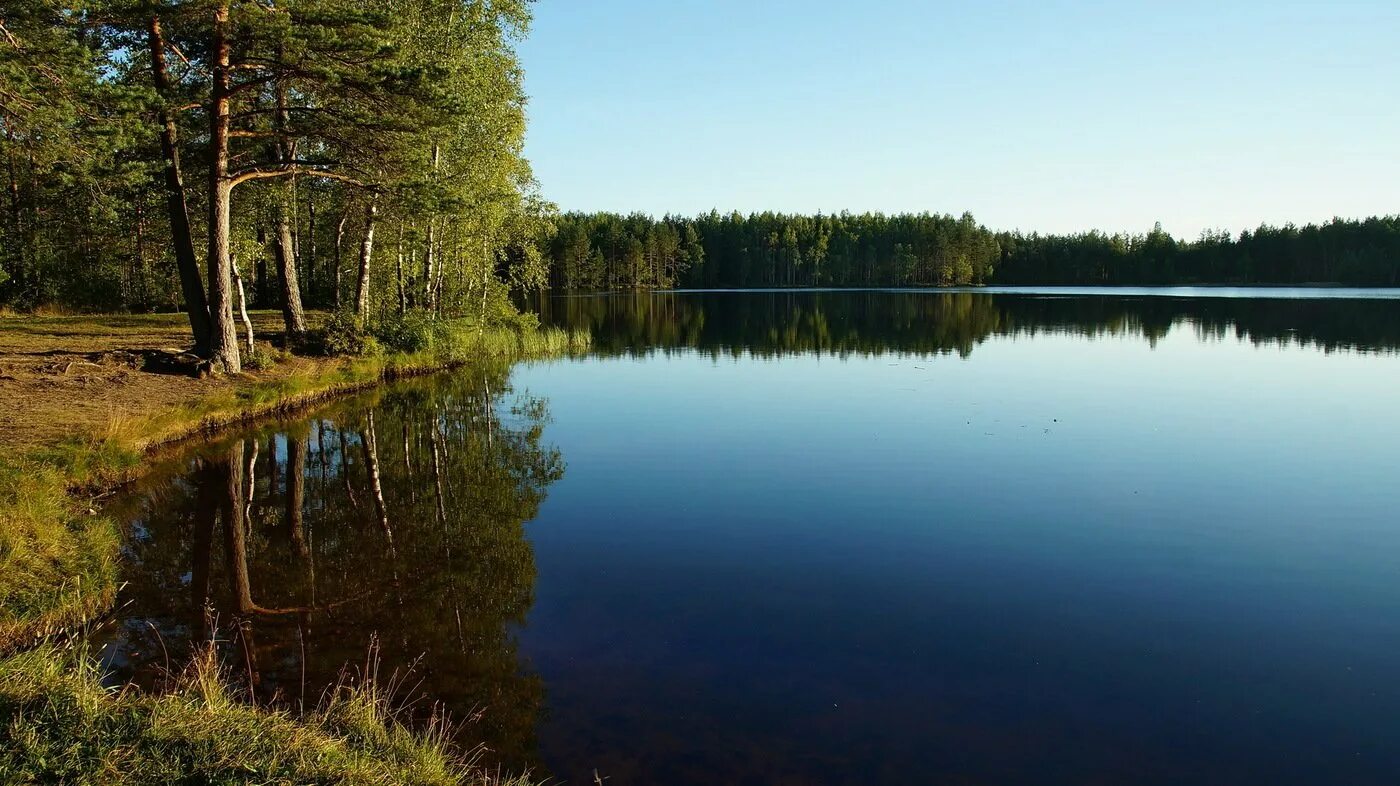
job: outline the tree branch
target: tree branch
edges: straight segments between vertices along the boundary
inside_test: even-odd
[[[319,169],[303,164],[294,163],[272,169],[248,169],[230,176],[231,188],[249,181],[284,177],[299,174],[344,182],[362,188],[373,190],[377,189],[361,180],[341,173]]]

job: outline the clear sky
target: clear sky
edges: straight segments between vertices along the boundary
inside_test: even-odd
[[[538,0],[531,37],[520,47],[531,101],[528,152],[546,196],[565,209],[695,213],[710,210],[973,212],[981,222],[998,229],[1143,231],[1159,220],[1175,235],[1193,237],[1203,230],[1400,212],[1400,0],[1317,2],[1238,0],[1155,2],[934,2],[903,0]]]

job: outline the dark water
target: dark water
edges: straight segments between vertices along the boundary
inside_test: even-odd
[[[217,630],[232,669],[265,701],[311,704],[348,664],[362,672],[374,636],[380,676],[399,673],[402,695],[442,701],[489,760],[572,783],[698,783],[1395,784],[1400,773],[1400,340],[1400,299],[849,292],[557,297],[539,304],[544,321],[594,330],[592,356],[418,382],[335,404],[308,417],[202,447],[117,505],[131,520],[128,608],[109,634],[108,654],[118,673],[148,680],[196,640]]]

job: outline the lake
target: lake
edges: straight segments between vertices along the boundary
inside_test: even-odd
[[[1172,290],[694,292],[549,297],[534,302],[543,322],[593,331],[589,356],[452,374],[392,386],[170,455],[150,478],[110,504],[130,524],[122,609],[100,637],[115,678],[152,684],[197,641],[215,635],[234,675],[266,703],[313,706],[331,685],[372,672],[391,682],[413,716],[449,711],[484,760],[574,784],[670,783],[1229,784],[1394,784],[1400,776],[1400,488],[1400,300],[1394,290]]]

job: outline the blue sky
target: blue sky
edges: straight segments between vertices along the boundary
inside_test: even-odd
[[[1356,2],[962,2],[790,0],[538,0],[531,38],[520,46],[531,103],[527,149],[546,196],[564,209],[694,213],[710,210],[972,212],[989,227],[1043,231],[1146,230],[1158,219],[1175,235],[1193,237],[1209,227],[1236,231],[1259,224],[1400,212],[1400,0]]]

